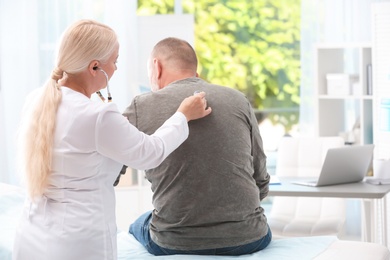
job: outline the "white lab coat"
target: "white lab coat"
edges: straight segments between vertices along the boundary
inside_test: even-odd
[[[52,168],[49,185],[42,198],[35,202],[27,201],[23,213],[14,244],[13,259],[22,260],[83,260],[116,259],[117,255],[115,211],[115,197],[113,184],[123,164],[139,169],[153,168],[161,163],[169,153],[178,147],[188,137],[188,127],[186,119],[182,113],[176,113],[151,137],[140,132],[123,117],[114,104],[104,104],[100,102],[92,101],[83,95],[68,88],[62,87],[63,96],[57,115]]]

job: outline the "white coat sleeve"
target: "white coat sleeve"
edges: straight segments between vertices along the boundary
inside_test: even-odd
[[[170,118],[151,136],[139,131],[136,127],[129,123],[127,119],[116,109],[116,106],[109,106],[113,109],[105,109],[99,114],[96,125],[96,131],[95,135],[97,152],[118,162],[133,168],[141,170],[155,168],[173,151],[182,143],[187,139],[189,132],[188,123],[183,113],[177,112]]]

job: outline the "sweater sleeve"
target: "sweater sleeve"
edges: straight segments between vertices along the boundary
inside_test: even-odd
[[[252,108],[250,106],[250,117],[251,127],[252,149],[252,153],[254,164],[254,178],[259,189],[260,193],[260,200],[262,200],[268,196],[269,188],[270,176],[268,173],[266,165],[266,156],[264,152],[262,139],[260,133],[258,124],[254,113]]]

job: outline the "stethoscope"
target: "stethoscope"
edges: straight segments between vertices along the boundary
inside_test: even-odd
[[[96,65],[94,68],[93,66],[93,70],[97,70],[98,69],[105,75],[107,84],[106,89],[107,87],[108,102],[111,102],[112,100],[111,94],[109,88],[109,81],[107,73],[102,69],[97,67]],[[105,98],[104,97],[101,93],[102,92],[98,91],[96,93],[100,98],[103,102],[105,102]]]

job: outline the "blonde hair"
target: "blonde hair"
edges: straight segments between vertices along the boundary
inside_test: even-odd
[[[62,36],[57,52],[56,66],[52,73],[50,78],[43,87],[43,92],[39,99],[34,102],[33,108],[31,108],[31,116],[25,124],[20,134],[21,148],[22,170],[25,175],[25,179],[29,195],[33,199],[42,196],[48,184],[51,170],[54,138],[56,123],[56,115],[62,97],[60,86],[66,83],[68,76],[75,75],[88,68],[89,64],[95,60],[105,63],[113,53],[118,43],[116,34],[110,27],[92,20],[80,20],[69,27]]]

